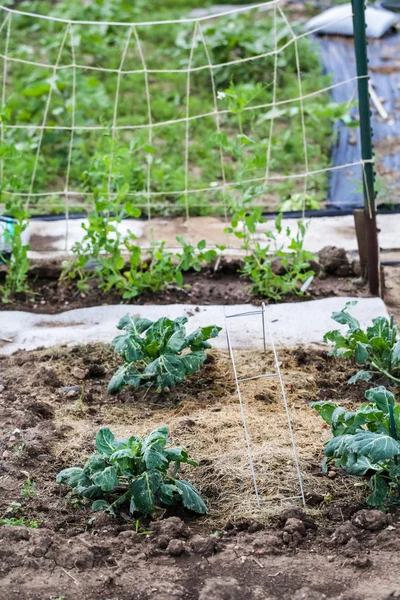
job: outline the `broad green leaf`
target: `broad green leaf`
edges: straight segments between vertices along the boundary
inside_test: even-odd
[[[92,503],[91,509],[93,512],[97,512],[105,510],[110,508],[110,506],[109,502],[99,499],[101,500],[97,500]]]
[[[145,472],[131,483],[131,491],[132,497],[136,510],[144,514],[153,514],[155,507],[155,503],[154,494],[158,489],[162,480],[162,476],[160,472],[154,469]]]
[[[115,436],[108,427],[103,427],[97,432],[95,444],[96,448],[101,454],[105,454],[107,456],[111,456],[118,448],[118,444],[115,443]]]
[[[181,497],[181,493],[179,489],[175,484],[162,482],[157,492],[158,497],[160,501],[168,506],[173,506],[177,504]]]
[[[168,461],[163,452],[161,452],[150,446],[150,447],[146,448],[143,454],[143,456],[147,469],[159,468],[162,469],[168,467]]]
[[[380,352],[382,352],[387,349],[390,348],[389,340],[381,337],[373,337],[369,339],[369,344],[373,350]]]
[[[147,319],[139,317],[132,317],[131,315],[127,314],[121,318],[117,326],[118,329],[124,329],[139,336],[151,326],[153,322]]]
[[[187,337],[187,345],[193,350],[200,350],[206,348],[210,348],[211,346],[206,340],[212,338],[217,337],[222,328],[212,325],[208,326],[199,328],[189,335]]]
[[[62,483],[66,483],[72,487],[76,487],[79,483],[82,477],[83,473],[83,469],[78,467],[71,467],[66,469],[65,469],[58,473],[56,477],[56,482],[60,484]]]
[[[126,458],[137,458],[134,449],[130,448],[126,448],[118,450],[112,454],[109,458],[110,461],[117,461]]]
[[[147,379],[137,369],[133,364],[128,363],[124,365],[119,368],[111,379],[107,387],[107,391],[110,393],[115,393],[119,392],[122,388],[126,386],[130,386],[137,389],[142,382]]]
[[[90,457],[88,461],[88,464],[90,472],[91,473],[104,470],[107,466],[107,464],[103,457],[99,454],[95,454]]]
[[[365,363],[368,359],[369,357],[369,353],[367,348],[366,345],[359,342],[358,341],[356,346],[355,353],[355,359],[356,363],[361,365]]]
[[[368,457],[373,462],[380,462],[391,458],[400,454],[400,444],[389,435],[383,434],[378,434],[366,431],[355,435],[347,443],[348,450],[360,455]]]
[[[369,381],[372,377],[371,373],[368,373],[370,372],[363,370],[359,370],[355,375],[351,377],[348,381],[349,384],[354,384],[358,382],[359,381]]]
[[[174,332],[168,341],[166,348],[166,352],[179,353],[186,345],[186,338],[184,329],[180,328]]]
[[[141,338],[129,332],[122,334],[117,336],[113,339],[112,344],[115,350],[119,352],[126,361],[131,362],[141,360],[145,356],[142,347],[145,341]]]
[[[368,496],[367,501],[369,505],[374,507],[381,508],[384,506],[389,491],[387,482],[382,475],[376,474],[370,479],[369,486],[372,491],[372,495]]]
[[[163,449],[168,440],[169,431],[167,426],[162,426],[152,431],[143,441],[142,444],[142,451],[144,451],[150,447],[156,447],[158,450]]]
[[[350,434],[347,434],[332,438],[325,446],[324,450],[324,454],[328,457],[339,457],[348,452],[348,443],[352,440],[354,436]]]
[[[393,365],[397,365],[400,361],[400,341],[399,341],[397,342],[396,342],[392,349],[391,354],[391,361]]]
[[[325,402],[314,402],[310,403],[310,407],[315,409],[326,423],[329,425],[332,425],[332,416],[335,410],[338,406],[337,404],[331,401],[327,401]]]
[[[369,339],[378,338],[382,338],[388,341],[389,335],[389,322],[387,318],[383,317],[377,317],[372,320],[373,325],[367,328],[367,335]]]
[[[92,479],[95,485],[100,486],[103,491],[111,491],[119,485],[119,479],[117,475],[117,472],[114,466],[110,466],[100,472],[97,472],[92,475]]]
[[[341,311],[332,313],[331,318],[340,324],[344,325],[348,325],[351,330],[360,329],[360,322],[347,312],[347,307],[353,306],[358,303],[355,301],[350,302],[349,301]]]
[[[206,514],[208,511],[206,506],[195,487],[186,480],[175,480],[175,484],[181,493],[183,505],[190,510],[202,514]]]
[[[164,354],[156,359],[146,367],[145,372],[148,375],[154,375],[158,384],[161,388],[169,387],[181,382],[184,381],[185,375],[185,368],[181,358],[173,354]]]
[[[387,415],[389,405],[395,406],[395,398],[393,394],[383,386],[380,386],[375,388],[370,389],[365,392],[365,397],[368,401],[373,403],[382,411]]]
[[[181,357],[185,372],[186,375],[192,374],[199,371],[206,358],[205,352],[201,350],[197,350],[190,353]]]
[[[345,471],[351,475],[361,476],[365,475],[368,471],[373,470],[380,470],[380,466],[371,462],[367,457],[363,456],[358,457],[355,453],[350,453],[347,457],[347,461],[341,462],[341,466]]]
[[[199,466],[197,462],[190,459],[187,452],[184,448],[180,447],[172,447],[174,448],[169,448],[165,450],[165,455],[168,460],[172,462],[180,462],[189,464],[196,467]]]
[[[94,499],[98,498],[102,495],[102,491],[100,486],[96,485],[78,485],[76,488],[77,493],[87,498]]]

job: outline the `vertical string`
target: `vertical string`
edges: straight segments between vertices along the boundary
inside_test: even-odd
[[[6,36],[5,45],[5,50],[3,62],[3,78],[2,83],[1,106],[2,112],[6,105],[7,76],[8,72],[8,60],[9,45],[11,29],[11,23],[12,17],[10,12],[6,17],[1,26],[0,31],[1,32],[4,26],[7,24]],[[0,121],[0,146],[2,147],[4,143],[5,135],[5,129],[6,127],[2,118]],[[1,154],[0,163],[0,183],[4,182],[3,181],[4,175],[4,158]]]
[[[68,251],[69,231],[69,187],[72,158],[76,117],[76,60],[74,40],[73,27],[71,24],[70,31],[70,40],[72,63],[72,81],[71,104],[71,130],[68,153],[68,158],[66,175],[64,191],[65,195],[65,209],[66,225],[65,246],[65,250]]]
[[[304,177],[303,188],[303,192],[304,196],[302,204],[302,220],[304,220],[305,214],[305,206],[308,182],[309,166],[307,144],[307,139],[305,121],[304,106],[302,88],[301,73],[299,56],[298,45],[298,40],[283,11],[280,5],[278,9],[293,38],[295,53],[296,68],[298,84],[300,109],[301,120],[303,141],[303,146],[305,170],[306,176]]]
[[[188,67],[186,85],[186,119],[185,142],[185,188],[184,192],[186,215],[186,224],[189,225],[189,201],[188,194],[189,172],[189,150],[190,132],[189,127],[190,105],[191,79],[191,71],[193,60],[194,51],[198,26],[198,22],[196,21],[193,31]]]
[[[200,38],[202,42],[206,56],[207,61],[210,68],[210,72],[213,100],[216,128],[219,139],[219,151],[221,168],[222,184],[223,189],[222,194],[223,198],[224,214],[225,222],[228,222],[228,210],[226,198],[226,176],[224,155],[222,145],[220,138],[221,134],[221,125],[220,116],[218,108],[218,103],[213,66],[208,48],[202,27],[199,25]]]
[[[134,28],[134,35],[142,66],[144,73],[145,90],[146,98],[148,121],[148,145],[152,148],[153,142],[152,122],[151,99],[148,71],[140,39],[136,28]],[[151,177],[152,155],[147,152],[147,162],[146,185],[148,219],[151,219]]]
[[[273,17],[274,43],[274,59],[273,82],[272,105],[272,117],[270,123],[267,152],[266,157],[266,169],[265,174],[264,187],[267,188],[269,179],[270,163],[271,155],[272,139],[276,106],[277,77],[278,49],[277,33],[276,29],[277,25],[277,15],[276,8],[274,5]]]
[[[250,440],[247,426],[247,422],[239,384],[233,350],[230,337],[229,328],[226,316],[226,310],[224,307],[225,315],[225,325],[227,340],[228,349],[233,369],[235,381],[240,407],[242,421],[244,429],[250,468],[257,503],[260,507],[260,501],[257,482],[253,459]]]
[[[123,50],[119,67],[117,74],[117,78],[114,102],[113,119],[112,123],[111,146],[111,151],[109,168],[108,179],[107,191],[108,195],[108,202],[112,201],[111,200],[112,173],[114,161],[114,152],[116,133],[119,99],[121,81],[122,75],[122,71],[123,67],[129,47],[130,42],[133,29],[133,27],[128,28],[128,33]]]
[[[56,60],[56,62],[53,67],[51,80],[50,81],[50,87],[45,106],[42,123],[40,131],[35,159],[29,190],[25,206],[25,209],[28,210],[36,176],[40,153],[42,143],[52,96],[53,87],[55,84],[58,67],[64,48],[68,36],[70,31],[71,24],[68,23],[61,42]]]

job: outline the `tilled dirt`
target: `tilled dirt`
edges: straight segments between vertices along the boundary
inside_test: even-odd
[[[398,516],[363,510],[367,488],[353,485],[357,481],[334,470],[326,477],[320,467],[322,444],[330,435],[308,403],[316,399],[332,399],[350,406],[361,399],[366,384],[348,387],[347,381],[354,365],[328,358],[325,352],[300,349],[279,352],[305,484],[308,515],[298,507],[282,510],[297,484],[284,437],[285,420],[276,382],[249,383],[244,395],[262,501],[261,510],[254,505],[239,411],[228,358],[223,352],[213,352],[202,371],[168,393],[122,391],[116,396],[106,395],[106,383],[120,362],[117,356],[104,344],[21,352],[0,359],[0,455],[0,513],[3,518],[14,501],[20,503],[14,515],[38,522],[39,528],[0,526],[0,600],[86,599],[229,600],[321,600],[325,598],[355,600],[400,598],[400,521]],[[66,487],[55,484],[56,473],[67,466],[78,465],[92,452],[95,434],[101,425],[109,425],[118,437],[128,432],[142,435],[163,422],[169,425],[172,442],[184,444],[201,466],[185,470],[184,475],[198,487],[210,510],[208,517],[196,517],[185,511],[160,514],[161,520],[136,522],[123,510],[118,518],[90,512],[90,503],[79,501]],[[271,358],[241,351],[236,358],[240,373],[270,366]],[[23,492],[27,478],[36,483],[32,493]]]
[[[33,262],[29,275],[30,294],[19,294],[11,302],[0,304],[0,310],[20,310],[38,313],[55,314],[67,310],[93,306],[127,303],[132,304],[156,304],[160,305],[176,303],[197,304],[225,304],[260,303],[266,299],[254,297],[249,290],[250,282],[238,274],[241,264],[237,259],[222,259],[216,271],[214,267],[205,268],[199,272],[187,272],[184,276],[183,287],[170,285],[167,289],[124,300],[117,291],[104,292],[99,289],[97,280],[93,280],[88,291],[81,293],[77,290],[75,281],[61,279],[61,265],[59,261]],[[282,301],[297,301],[337,296],[348,296],[369,297],[368,288],[356,275],[352,274],[350,267],[346,261],[344,272],[347,276],[339,276],[335,273],[328,272],[315,278],[305,296],[287,295]],[[0,279],[5,276],[4,268],[0,273]]]

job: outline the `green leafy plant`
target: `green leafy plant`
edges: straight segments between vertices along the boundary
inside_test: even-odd
[[[7,265],[7,271],[4,284],[0,288],[1,300],[6,303],[12,299],[16,293],[29,293],[29,287],[27,281],[27,276],[30,265],[27,254],[29,249],[29,245],[24,243],[23,239],[23,235],[28,226],[27,211],[21,202],[6,202],[6,211],[14,218],[11,227],[7,226],[4,231],[2,244],[9,249],[9,256],[0,250],[0,261]]]
[[[20,502],[14,500],[6,509],[4,514],[2,518],[0,518],[0,524],[10,526],[23,526],[31,528],[35,528],[39,527],[40,521],[38,520],[33,520],[29,519],[21,514],[22,510],[22,506]]]
[[[22,489],[21,492],[21,496],[25,498],[31,498],[36,496],[37,494],[36,487],[36,483],[28,478],[24,484]]]
[[[93,500],[92,511],[104,511],[115,515],[116,508],[128,503],[130,513],[153,514],[158,506],[174,506],[180,503],[192,511],[202,514],[207,513],[207,508],[194,486],[187,481],[176,477],[183,462],[197,467],[197,462],[190,459],[186,451],[181,447],[165,447],[168,443],[168,427],[162,426],[142,439],[134,435],[125,440],[116,440],[109,428],[103,426],[97,434],[95,445],[97,452],[85,461],[83,468],[73,467],[61,471],[56,478],[57,483],[67,483],[80,495]]]
[[[353,412],[347,410],[331,401],[325,402],[315,402],[311,404],[330,427],[334,436],[325,446],[324,453],[326,457],[323,464],[323,470],[327,472],[327,466],[331,461],[351,475],[362,476],[369,475],[369,487],[372,492],[367,499],[370,506],[383,507],[391,503],[400,501],[400,468],[398,460],[400,453],[400,445],[398,438],[400,431],[400,406],[395,404],[395,397],[386,387],[381,386],[365,391],[365,397],[368,402],[362,404]]]
[[[400,382],[400,342],[397,327],[394,323],[393,318],[378,317],[372,320],[372,325],[365,330],[361,329],[359,321],[349,313],[348,308],[355,305],[357,301],[347,302],[341,311],[332,313],[332,319],[342,325],[347,325],[347,331],[343,334],[341,330],[328,331],[324,336],[324,341],[334,343],[329,355],[355,360],[354,361],[363,368],[350,378],[349,383],[355,383],[360,380],[368,381],[375,375],[382,375],[396,382]]]
[[[184,381],[185,377],[198,371],[206,359],[205,349],[212,348],[207,340],[217,336],[221,328],[214,325],[200,328],[187,336],[185,325],[189,319],[185,317],[179,317],[173,321],[164,317],[155,322],[139,317],[135,318],[128,314],[119,321],[117,328],[125,332],[113,339],[112,345],[121,355],[124,360],[125,364],[119,368],[109,383],[108,391],[114,394],[126,386],[138,387],[156,385],[158,391]]]
[[[265,231],[266,242],[261,243],[256,235],[258,224],[266,223],[266,219],[262,218],[262,208],[247,209],[246,202],[233,216],[231,226],[224,231],[231,233],[243,241],[241,248],[247,253],[244,259],[244,267],[240,272],[251,280],[251,292],[277,301],[287,294],[303,295],[302,284],[315,275],[310,263],[317,260],[313,254],[304,249],[304,239],[306,231],[306,225],[299,221],[297,233],[293,234],[289,227],[284,230],[281,223],[282,219],[281,213],[275,220],[275,230]],[[288,241],[287,250],[284,250],[285,243],[284,238]]]

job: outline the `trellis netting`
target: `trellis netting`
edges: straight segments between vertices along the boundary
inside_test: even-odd
[[[144,216],[183,216],[187,221],[198,214],[228,218],[233,206],[242,203],[276,209],[285,198],[296,198],[303,212],[312,196],[323,198],[331,171],[351,169],[367,161],[331,166],[332,122],[343,115],[356,99],[357,77],[334,83],[323,74],[312,36],[324,28],[306,32],[283,0],[274,0],[254,6],[231,9],[219,14],[149,22],[108,22],[76,21],[44,14],[32,14],[0,5],[1,111],[1,150],[0,159],[1,201],[11,215],[13,202],[22,202],[31,214],[63,212],[68,220],[72,212],[90,212],[94,201],[103,202],[105,207],[125,203],[127,215],[135,216],[138,208]],[[331,89],[348,84],[354,87],[346,106],[336,107],[329,98]]]

